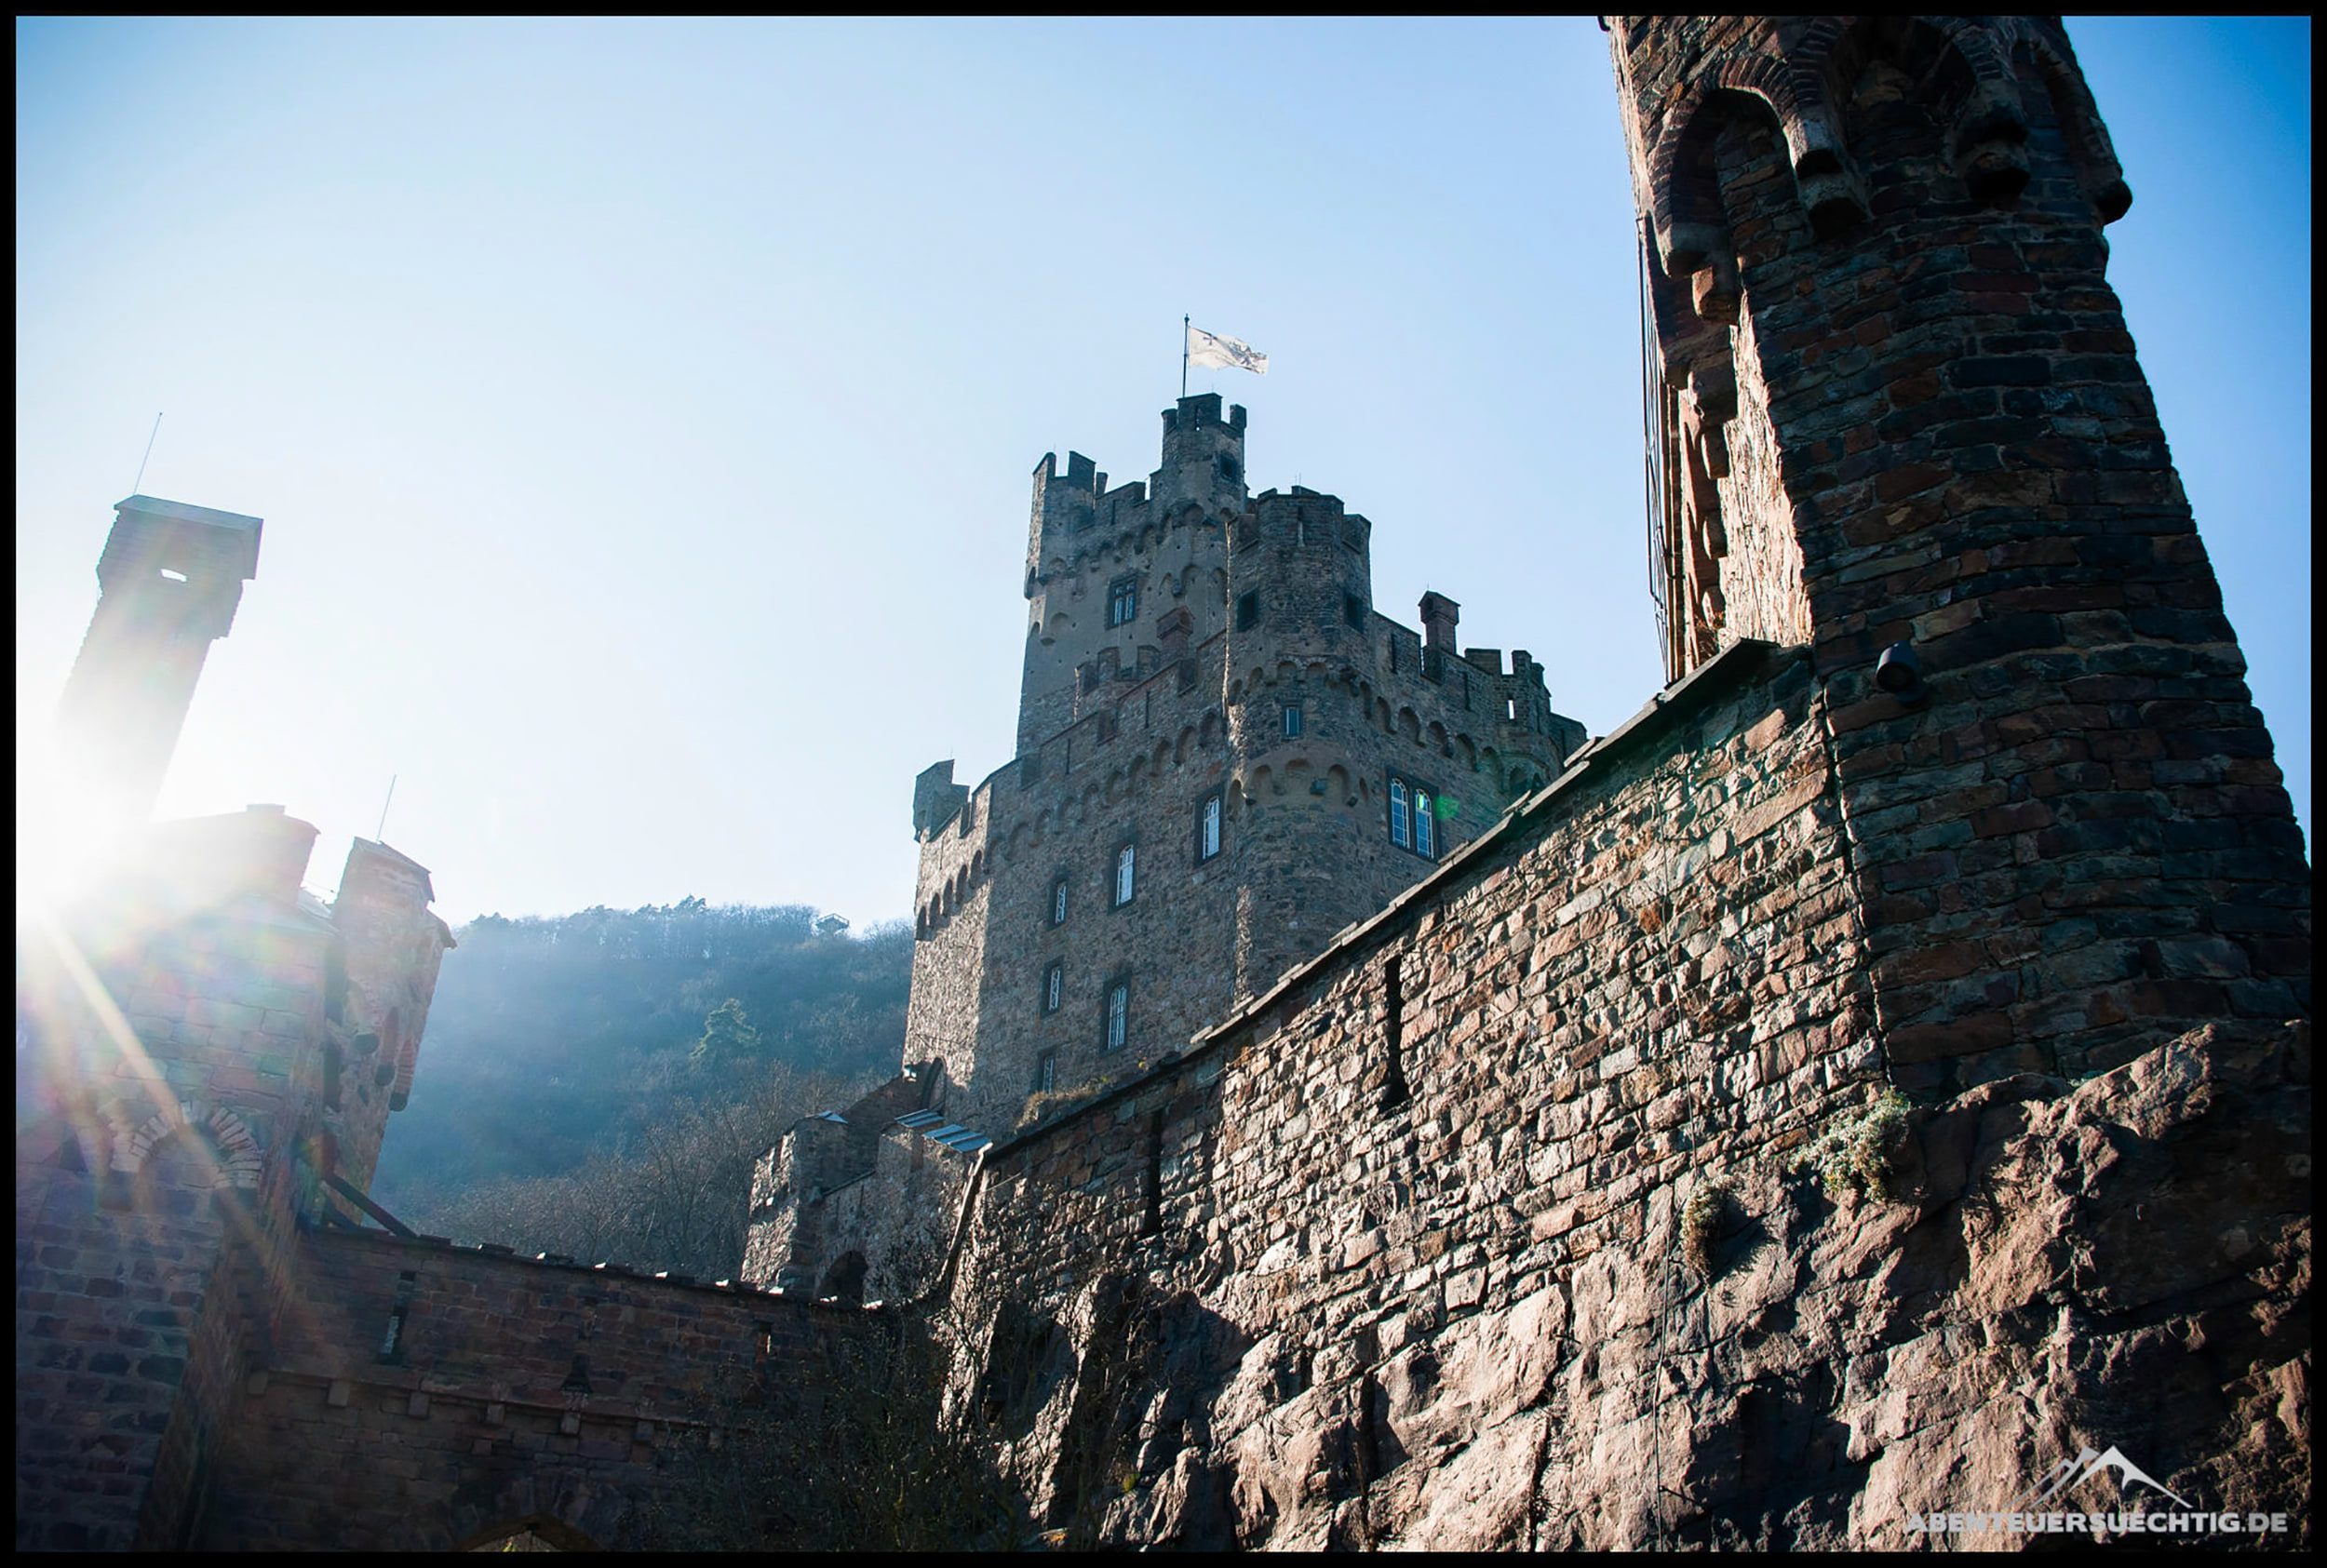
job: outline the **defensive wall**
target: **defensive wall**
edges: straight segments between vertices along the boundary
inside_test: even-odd
[[[302,1235],[278,1331],[235,1387],[195,1545],[213,1550],[305,1548],[399,1551],[464,1549],[526,1531],[567,1549],[639,1546],[670,1522],[655,1510],[683,1508],[713,1435],[750,1418],[814,1431],[833,1379],[860,1374],[851,1351],[861,1336],[893,1331],[878,1315],[745,1289],[447,1244],[439,1239],[317,1231]]]
[[[988,1423],[995,1455],[1068,1544],[1449,1548],[1897,1545],[1907,1508],[2009,1506],[2024,1461],[2105,1412],[2111,1437],[2164,1476],[2236,1481],[2249,1498],[2302,1486],[2300,1410],[2282,1396],[2308,1347],[2300,1304],[2307,1213],[2307,1036],[2253,1024],[2172,1043],[2084,1086],[2029,1073],[1912,1110],[1885,1108],[1888,1068],[1825,703],[1809,652],[1741,642],[1706,663],[1420,886],[1150,1074],[985,1155],[955,1298],[984,1329],[963,1351],[953,1398]],[[2114,1172],[2068,1173],[2095,1137],[2121,1151]],[[1996,1396],[2035,1378],[2053,1390],[2051,1407]]]

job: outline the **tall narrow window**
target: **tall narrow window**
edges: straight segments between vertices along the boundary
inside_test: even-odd
[[[1435,826],[1433,796],[1427,791],[1417,786],[1414,795],[1414,850],[1426,858],[1435,858]]]
[[[1217,791],[1204,797],[1200,809],[1197,856],[1200,862],[1211,859],[1219,852],[1222,803],[1221,795]]]
[[[1110,627],[1126,624],[1135,619],[1137,611],[1137,578],[1125,577],[1114,581],[1110,586],[1108,622]]]
[[[1062,877],[1054,883],[1050,906],[1050,924],[1055,927],[1063,924],[1067,917],[1069,881]]]
[[[1299,737],[1303,732],[1303,709],[1298,704],[1287,704],[1283,708],[1282,726],[1284,737],[1289,739]]]
[[[1135,846],[1127,843],[1120,848],[1116,860],[1114,890],[1114,904],[1119,906],[1128,904],[1132,900],[1135,887],[1134,877]]]
[[[1255,590],[1238,596],[1236,610],[1236,630],[1243,631],[1252,629],[1258,623],[1259,616],[1258,593]]]
[[[1343,611],[1345,623],[1351,629],[1363,632],[1365,628],[1365,606],[1355,595],[1344,594]]]
[[[1111,1051],[1120,1049],[1124,1045],[1127,1036],[1128,982],[1116,982],[1108,991],[1105,1030],[1105,1050]]]
[[[1063,964],[1054,962],[1045,970],[1042,990],[1042,1011],[1047,1013],[1058,1011],[1063,996]]]
[[[1045,1052],[1038,1057],[1034,1084],[1034,1092],[1046,1093],[1054,1090],[1056,1083],[1056,1053]]]
[[[1389,789],[1390,832],[1392,842],[1399,847],[1410,847],[1408,794],[1405,782],[1394,777],[1390,780]]]

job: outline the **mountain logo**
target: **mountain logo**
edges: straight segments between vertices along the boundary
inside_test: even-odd
[[[2183,1508],[2196,1511],[2197,1506],[2179,1496],[2132,1462],[2114,1444],[2104,1453],[2085,1446],[2077,1456],[2060,1461],[2038,1482],[2038,1487],[2014,1506],[2019,1511],[2042,1511],[2044,1505],[2104,1469],[2117,1472],[2120,1493],[2137,1481],[2180,1505]]]

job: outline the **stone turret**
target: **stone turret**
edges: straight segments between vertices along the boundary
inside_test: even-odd
[[[116,504],[116,517],[97,568],[101,596],[67,684],[59,717],[72,789],[123,825],[144,820],[158,795],[211,642],[228,634],[246,582],[255,576],[262,524],[260,518],[136,494]]]
[[[2308,1012],[2308,869],[2270,743],[2106,271],[2105,230],[2132,199],[2068,41],[2056,18],[1614,18],[1608,22],[1637,203],[1644,217],[1664,489],[1659,528],[1674,675],[1743,637],[1809,645],[1826,689],[1876,967],[1877,1006],[1900,1082],[1920,1091],[2035,1070],[2074,1076],[2110,1066],[2208,1020]]]

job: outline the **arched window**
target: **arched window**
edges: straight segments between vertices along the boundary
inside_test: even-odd
[[[1116,858],[1113,889],[1113,902],[1118,908],[1132,902],[1135,889],[1135,845],[1126,842],[1119,848]]]
[[[1389,784],[1390,807],[1390,833],[1392,843],[1401,847],[1411,847],[1408,796],[1406,786],[1402,780],[1392,776]]]
[[[1110,1052],[1123,1048],[1127,1038],[1128,997],[1128,981],[1118,981],[1109,987],[1106,1002],[1104,1049]]]

